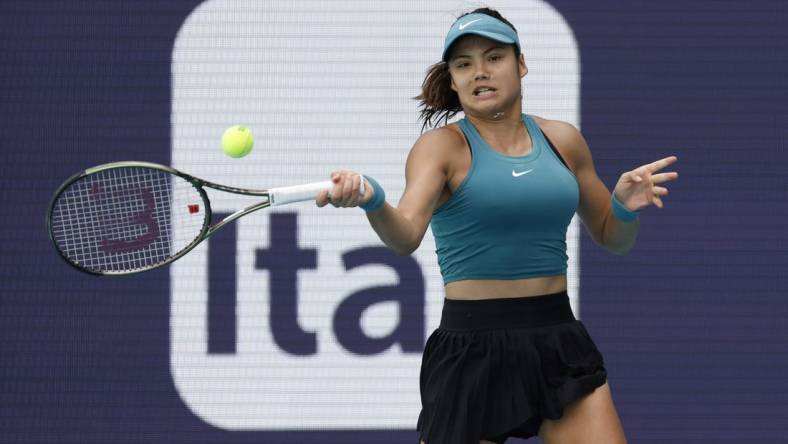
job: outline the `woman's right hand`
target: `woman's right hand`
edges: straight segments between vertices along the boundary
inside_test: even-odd
[[[455,158],[458,153],[469,153],[462,131],[442,128],[423,133],[408,155],[405,168],[405,188],[396,206],[385,203],[377,209],[366,213],[370,225],[385,245],[397,255],[409,255],[418,248],[428,227],[435,208],[448,179],[449,159]],[[334,171],[331,176],[333,184],[331,195],[326,191],[321,191],[316,197],[316,206],[322,207],[330,203],[336,207],[356,206],[369,203],[382,197],[374,196],[374,192],[369,180],[365,180],[365,192],[363,198],[358,191],[360,180],[358,173],[350,171]]]
[[[366,193],[362,196],[359,190],[361,184],[362,176],[355,172],[347,170],[340,170],[331,172],[331,180],[334,184],[332,190],[321,191],[318,195],[315,202],[318,207],[323,207],[330,203],[335,207],[344,207],[342,208],[354,207],[368,203],[374,196],[373,190],[369,183],[365,179],[364,188]]]

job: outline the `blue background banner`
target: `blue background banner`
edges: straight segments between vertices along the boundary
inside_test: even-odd
[[[604,356],[614,399],[630,442],[784,442],[788,426],[788,231],[788,82],[788,4],[774,0],[629,2],[554,0],[550,2],[571,26],[580,52],[580,120],[600,177],[610,190],[623,172],[663,157],[677,154],[680,179],[670,184],[665,209],[644,209],[636,247],[626,256],[611,255],[595,244],[583,228],[580,240],[582,319]],[[29,443],[217,443],[417,443],[414,415],[412,429],[233,431],[213,427],[189,411],[174,384],[170,364],[170,275],[167,269],[122,279],[90,277],[67,267],[51,246],[43,223],[51,194],[65,178],[88,166],[130,158],[170,164],[173,43],[182,24],[200,1],[10,1],[0,2],[0,216],[2,244],[0,312],[0,442]],[[225,330],[212,346],[232,353],[234,336]]]

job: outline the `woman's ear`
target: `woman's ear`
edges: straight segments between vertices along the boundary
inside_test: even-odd
[[[525,62],[524,55],[521,53],[519,57],[518,64],[518,68],[521,79],[522,78],[528,73],[528,70],[527,66]]]

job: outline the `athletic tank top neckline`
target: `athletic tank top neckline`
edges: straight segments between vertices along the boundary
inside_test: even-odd
[[[541,144],[537,142],[537,136],[535,132],[539,130],[532,118],[524,113],[522,113],[522,121],[527,131],[528,136],[531,142],[531,150],[528,154],[519,156],[512,156],[504,154],[490,146],[481,135],[473,123],[466,117],[465,117],[458,122],[461,128],[466,130],[464,133],[469,134],[476,146],[481,148],[492,155],[508,162],[519,164],[528,163],[538,158],[541,153]]]

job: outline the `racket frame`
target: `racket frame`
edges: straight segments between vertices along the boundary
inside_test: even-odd
[[[88,274],[100,276],[110,276],[131,275],[163,267],[182,257],[227,224],[245,215],[272,205],[269,190],[253,190],[234,187],[218,184],[198,178],[170,167],[155,163],[139,161],[119,161],[100,165],[80,171],[69,178],[60,186],[54,194],[48,207],[46,221],[48,233],[54,247],[61,258],[73,267]],[[60,248],[53,235],[52,218],[54,208],[61,194],[74,183],[90,175],[113,169],[137,167],[146,168],[157,170],[177,176],[191,183],[200,195],[203,201],[205,214],[203,225],[199,233],[192,242],[175,254],[163,261],[151,266],[127,270],[106,270],[102,271],[85,268],[68,257]],[[241,209],[229,215],[212,226],[211,221],[213,215],[209,199],[204,187],[210,188],[235,194],[264,197],[268,200]]]

